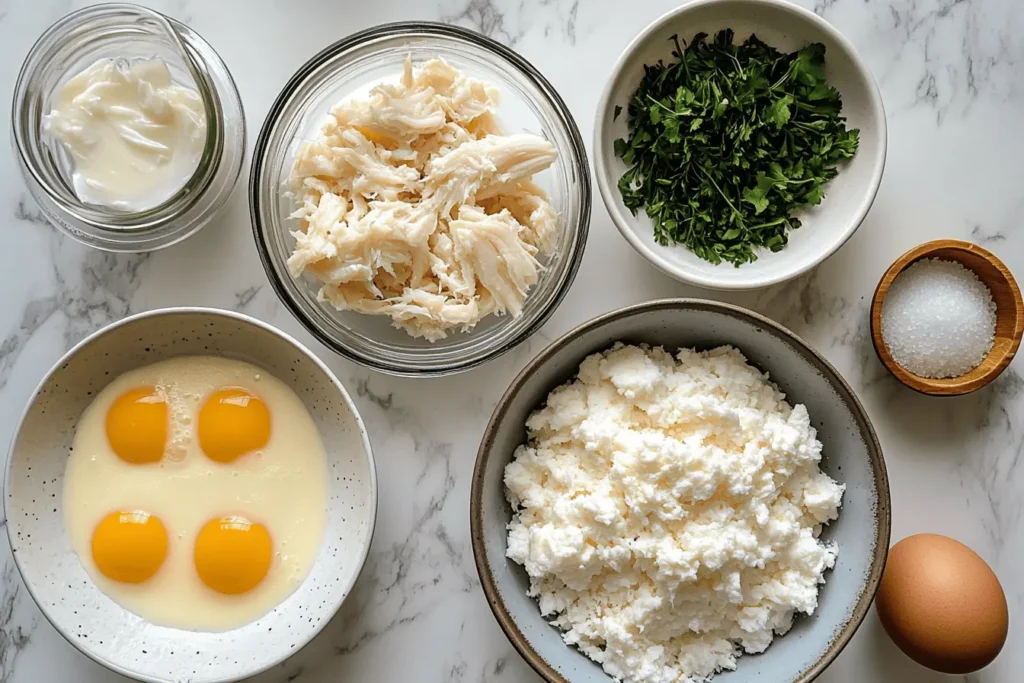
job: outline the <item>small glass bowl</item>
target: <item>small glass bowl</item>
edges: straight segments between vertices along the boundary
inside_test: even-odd
[[[172,245],[201,229],[227,200],[237,181],[245,152],[245,121],[240,97],[226,65],[204,39],[181,23],[146,8],[128,4],[102,4],[70,13],[49,28],[30,50],[16,82],[12,114],[12,144],[28,189],[50,222],[84,244],[108,251],[131,252],[149,251]],[[175,82],[195,87],[204,101],[207,118],[207,141],[194,175],[181,189],[162,204],[143,211],[128,212],[81,202],[72,188],[69,164],[60,143],[42,132],[43,119],[62,84],[101,58],[121,59],[160,57],[168,66]]]
[[[570,287],[581,261],[590,224],[591,186],[585,147],[567,106],[544,77],[521,56],[494,41],[469,30],[442,24],[412,22],[382,25],[337,41],[310,60],[291,78],[271,108],[254,149],[249,191],[254,235],[265,270],[280,299],[320,342],[354,361],[389,374],[412,376],[439,376],[464,371],[498,357],[529,337],[550,317]],[[298,222],[288,217],[294,208],[294,198],[288,191],[288,180],[300,142],[315,136],[333,104],[351,95],[366,93],[374,84],[399,76],[407,56],[417,63],[440,56],[460,71],[499,87],[502,100],[497,113],[506,133],[534,132],[554,143],[559,155],[552,167],[534,177],[559,215],[559,232],[549,253],[541,258],[544,269],[537,284],[529,291],[521,317],[487,315],[469,332],[452,331],[445,339],[433,342],[411,337],[407,332],[392,327],[390,318],[336,310],[330,304],[317,301],[318,283],[306,276],[296,281],[285,266],[295,242],[289,232],[298,229]]]

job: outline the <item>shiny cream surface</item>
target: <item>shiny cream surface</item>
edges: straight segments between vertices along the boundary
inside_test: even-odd
[[[156,207],[171,197],[187,183],[198,166],[206,142],[206,116],[202,100],[196,89],[174,83],[167,65],[160,59],[122,60],[101,59],[70,79],[59,89],[43,122],[44,131],[60,141],[72,161],[71,176],[75,193],[84,202],[124,211],[141,211]]]
[[[172,359],[133,370],[116,378],[98,394],[80,418],[66,469],[64,491],[65,526],[73,547],[93,582],[113,600],[151,623],[197,631],[226,631],[253,621],[280,604],[301,584],[313,565],[323,537],[328,503],[327,464],[323,445],[313,421],[299,397],[283,382],[250,364],[224,358],[192,356]],[[239,516],[264,526],[271,536],[273,553],[268,573],[254,589],[238,595],[221,594],[203,584],[194,566],[194,543],[203,526],[215,518]],[[151,579],[135,584],[116,582],[100,573],[92,553],[92,537],[100,521],[111,512],[139,510],[158,518],[166,529],[168,540],[166,560]],[[227,463],[213,460],[202,451],[197,434],[200,409],[211,394],[226,387],[238,387],[261,399],[270,412],[271,434],[265,446]],[[157,464],[134,464],[118,457],[108,443],[106,419],[110,407],[119,396],[140,386],[153,387],[167,402],[169,419],[164,456]]]

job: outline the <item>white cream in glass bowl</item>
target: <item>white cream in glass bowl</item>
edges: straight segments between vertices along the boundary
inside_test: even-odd
[[[166,201],[184,186],[198,168],[206,140],[206,114],[201,95],[195,88],[174,83],[168,65],[159,58],[133,60],[100,59],[65,83],[57,93],[51,110],[43,119],[43,131],[59,140],[70,158],[73,187],[78,198],[84,202],[129,212],[148,210]]]
[[[26,56],[15,86],[11,127],[13,150],[29,192],[49,222],[83,244],[106,251],[147,252],[175,244],[207,225],[227,200],[239,177],[246,146],[245,119],[241,100],[228,68],[211,46],[189,27],[154,10],[132,4],[112,3],[83,8],[66,15],[45,31]]]

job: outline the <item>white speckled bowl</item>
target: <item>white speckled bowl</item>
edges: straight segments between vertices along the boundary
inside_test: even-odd
[[[212,309],[176,308],[149,312],[126,318],[93,334],[67,353],[44,378],[26,409],[11,446],[4,485],[8,535],[16,562],[29,591],[47,618],[67,640],[91,658],[117,672],[145,681],[165,683],[218,683],[250,676],[281,662],[313,638],[336,612],[354,584],[367,555],[375,523],[377,494],[375,468],[367,434],[350,396],[329,369],[293,338],[246,315]],[[241,628],[221,633],[190,632],[149,624],[106,597],[88,578],[64,531],[62,489],[65,465],[77,421],[94,395],[119,374],[140,366],[179,355],[214,354],[249,362],[280,378],[298,394],[314,419],[327,451],[330,501],[325,536],[311,573],[293,595],[264,617]]]
[[[838,561],[820,591],[818,608],[812,617],[798,617],[790,633],[776,639],[763,654],[741,656],[736,670],[714,676],[714,683],[809,683],[829,665],[851,638],[868,611],[880,580],[888,550],[890,526],[889,489],[883,457],[869,418],[853,392],[828,361],[785,328],[753,312],[735,306],[697,299],[673,299],[646,303],[615,311],[591,320],[553,342],[524,368],[499,402],[484,433],[473,476],[470,509],[473,550],[482,585],[496,619],[515,648],[548,683],[609,683],[610,679],[598,665],[562,641],[561,634],[542,617],[536,600],[527,596],[528,576],[523,568],[506,558],[507,526],[512,513],[504,494],[503,473],[517,446],[526,440],[525,420],[543,403],[550,391],[575,376],[584,357],[620,342],[657,344],[673,350],[683,346],[706,349],[728,344],[737,347],[755,367],[767,372],[792,403],[804,403],[823,446],[822,470],[847,487],[838,519],[825,527],[822,537],[838,543]]]
[[[710,289],[733,290],[758,288],[785,281],[813,268],[844,245],[866,217],[880,185],[886,156],[887,136],[885,113],[877,85],[850,41],[824,19],[785,0],[697,0],[685,3],[654,21],[630,43],[618,60],[597,107],[593,145],[597,183],[605,206],[619,231],[636,251],[663,272],[681,281]],[[628,136],[626,108],[643,75],[643,65],[671,59],[672,35],[688,41],[700,30],[711,35],[723,28],[733,28],[736,41],[745,41],[752,33],[782,51],[793,51],[815,41],[826,45],[826,72],[829,83],[840,91],[849,127],[860,129],[860,145],[855,158],[841,165],[839,175],[827,185],[823,203],[798,214],[804,225],[789,233],[789,243],[781,252],[760,251],[758,260],[737,268],[728,263],[710,264],[682,245],[662,246],[655,242],[652,222],[642,210],[635,217],[624,205],[616,184],[627,168],[613,151],[614,139]],[[622,106],[624,113],[615,120],[615,106]]]

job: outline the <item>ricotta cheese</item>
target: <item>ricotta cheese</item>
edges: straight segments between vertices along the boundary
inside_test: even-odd
[[[467,77],[439,58],[414,67],[407,59],[400,83],[375,86],[367,98],[338,103],[316,138],[300,145],[290,178],[300,206],[291,216],[301,221],[288,267],[293,278],[309,272],[321,285],[317,298],[339,309],[390,317],[396,327],[434,342],[455,329],[468,330],[487,314],[521,315],[528,290],[537,283],[541,267],[537,256],[550,251],[556,229],[556,213],[531,177],[552,165],[557,153],[551,142],[532,134],[503,135],[495,117],[499,93],[484,82]]]
[[[822,448],[804,405],[789,406],[784,395],[735,348],[725,346],[703,352],[683,349],[674,357],[662,349],[620,345],[585,359],[575,380],[552,391],[544,406],[527,419],[528,443],[519,447],[504,473],[507,498],[515,513],[508,529],[507,556],[525,567],[541,612],[562,630],[565,642],[576,646],[615,679],[645,683],[692,683],[705,681],[719,671],[734,669],[741,653],[760,653],[791,627],[796,613],[813,614],[824,573],[836,563],[836,547],[819,539],[822,525],[837,517],[844,488],[818,469]]]

